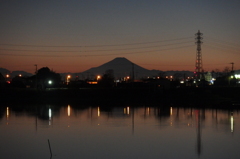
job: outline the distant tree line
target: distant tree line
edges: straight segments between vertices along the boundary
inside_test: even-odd
[[[48,67],[44,67],[38,70],[37,69],[36,75],[31,76],[29,77],[15,76],[12,80],[10,84],[11,87],[26,88],[26,86],[34,88],[43,89],[47,88],[48,87],[58,87],[61,83],[61,78],[60,74],[56,73],[53,71],[51,71]]]
[[[46,88],[63,86],[64,82],[64,81],[61,80],[61,75],[51,70],[47,67],[42,67],[41,69],[37,70],[36,74],[32,76],[28,77],[17,76],[13,78],[12,79],[11,84],[8,84],[8,86],[15,87],[24,88],[28,87],[35,88],[42,90]],[[142,77],[141,81],[146,83],[147,82],[153,82],[153,80],[167,80],[171,81],[171,85],[174,87],[177,87],[181,85],[180,82],[184,79],[188,79],[186,83],[187,86],[194,86],[194,78],[189,78],[190,77],[187,73],[181,72],[174,73],[172,76],[167,75],[167,72],[161,71],[154,77],[143,78]],[[227,67],[226,66],[222,72],[217,69],[213,70],[207,74],[211,74],[211,77],[213,77],[217,80],[214,83],[214,85],[219,86],[225,86],[229,85],[233,86],[237,85],[237,79],[233,76],[234,72]],[[117,85],[115,80],[116,80],[114,76],[114,70],[110,69],[108,69],[102,74],[101,78],[96,78],[97,83],[98,87],[109,88],[115,87]],[[78,80],[77,78],[74,80],[70,81],[68,87],[89,87],[88,80]],[[0,75],[0,87],[5,87],[6,83],[5,77],[1,74]],[[208,85],[207,81],[203,79],[202,78],[201,83],[201,84],[206,85]],[[133,82],[130,78],[130,80],[121,82],[124,84],[124,82],[127,83],[131,83]],[[136,81],[134,82],[138,82],[140,81]],[[158,84],[156,83],[156,85],[160,85]]]

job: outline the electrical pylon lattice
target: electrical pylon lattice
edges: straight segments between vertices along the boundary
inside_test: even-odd
[[[199,31],[195,34],[196,38],[195,37],[196,42],[195,42],[197,46],[196,54],[196,58],[195,71],[195,78],[198,80],[200,80],[202,77],[203,70],[202,65],[202,59],[201,48],[201,44],[203,43],[202,41],[203,37],[202,39],[203,34],[198,30]]]

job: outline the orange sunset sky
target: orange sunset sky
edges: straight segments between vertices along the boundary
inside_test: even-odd
[[[10,1],[2,0],[0,2],[0,67],[13,71],[19,70],[34,73],[36,63],[38,68],[47,67],[59,73],[70,72],[81,72],[93,67],[99,66],[117,57],[124,57],[136,64],[150,70],[155,69],[164,71],[173,70],[185,70],[194,71],[196,55],[195,34],[199,29],[203,34],[202,56],[203,68],[206,71],[211,71],[217,69],[222,70],[226,67],[232,68],[230,62],[234,62],[234,69],[239,71],[240,67],[239,59],[240,57],[240,9],[240,1],[231,0],[231,1],[208,0],[196,1],[187,0],[181,1],[139,0],[123,1],[101,0],[103,1],[69,0],[37,1],[23,0],[19,1],[15,0]]]

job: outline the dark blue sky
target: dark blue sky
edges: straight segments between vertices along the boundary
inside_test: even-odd
[[[107,0],[72,0],[68,1],[64,0],[39,1],[31,0],[0,0],[0,17],[1,21],[0,28],[0,66],[12,70],[25,70],[30,72],[34,72],[34,64],[44,67],[47,66],[59,72],[80,72],[92,67],[98,66],[111,60],[116,57],[126,57],[131,61],[148,69],[171,70],[187,70],[194,71],[195,60],[196,56],[196,45],[194,45],[194,34],[199,30],[203,33],[204,43],[202,47],[203,65],[204,69],[210,71],[217,68],[221,70],[226,66],[230,67],[230,62],[235,62],[236,69],[240,69],[240,65],[236,60],[240,54],[239,40],[240,34],[239,30],[240,26],[240,1],[236,0],[198,0],[194,1],[190,0],[173,0],[169,1],[155,0],[133,0],[129,1]]]

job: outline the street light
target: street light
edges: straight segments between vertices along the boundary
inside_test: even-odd
[[[48,83],[50,86],[52,84],[52,80],[49,80]]]
[[[101,77],[99,74],[97,77],[97,82]]]
[[[125,79],[126,82],[128,82],[130,78],[128,75]]]
[[[67,78],[67,85],[68,85],[70,81],[71,75],[68,75]]]

